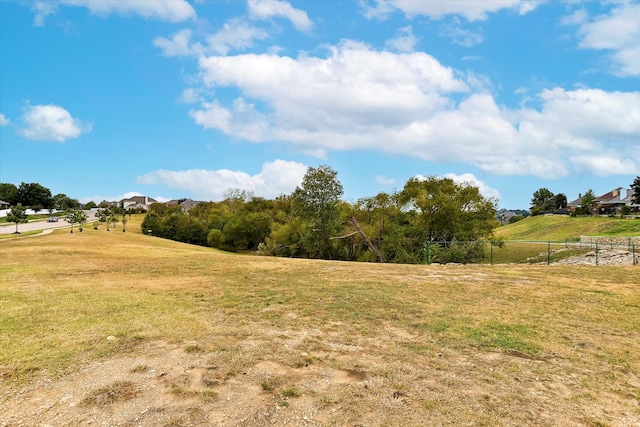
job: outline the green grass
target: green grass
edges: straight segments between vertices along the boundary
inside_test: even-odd
[[[583,236],[618,236],[623,237],[640,236],[640,219],[627,219],[603,217],[579,217],[575,218],[557,215],[555,216],[541,216],[529,217],[512,224],[505,225],[497,229],[496,236],[507,240],[548,240],[555,241],[576,240]]]

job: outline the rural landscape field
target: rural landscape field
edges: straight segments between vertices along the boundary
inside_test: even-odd
[[[132,218],[125,233],[101,229],[72,233],[63,228],[46,235],[1,240],[0,289],[0,426],[218,426],[298,425],[303,426],[419,426],[458,425],[481,426],[640,426],[640,268],[636,266],[597,267],[548,265],[408,265],[322,261],[232,254],[143,235],[138,231],[142,217]]]

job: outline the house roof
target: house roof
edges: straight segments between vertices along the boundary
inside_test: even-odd
[[[157,203],[157,200],[154,199],[150,197],[144,196],[133,196],[133,197],[121,200],[121,203],[127,202],[139,204],[143,205],[146,204]]]

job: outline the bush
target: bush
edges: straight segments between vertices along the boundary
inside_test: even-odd
[[[521,215],[515,215],[509,218],[509,224],[511,224],[519,221],[525,218]]]

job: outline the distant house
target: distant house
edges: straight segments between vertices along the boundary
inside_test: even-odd
[[[634,193],[632,189],[628,189],[624,192],[622,187],[618,187],[596,198],[594,202],[598,207],[597,213],[602,215],[619,213],[622,209],[623,206],[635,207],[636,205],[632,204],[633,193]],[[582,194],[579,194],[578,199],[575,200],[568,203],[568,208],[572,210],[582,206],[581,205]]]
[[[179,204],[182,207],[183,211],[187,212],[198,205],[198,204],[202,202],[191,200],[192,199],[188,199]]]
[[[174,199],[165,203],[165,205],[170,206],[180,206],[183,212],[187,212],[196,206],[200,203],[203,203],[200,201],[196,201],[189,199],[182,199],[178,200]]]
[[[10,205],[9,203],[4,201],[0,200],[0,209],[9,209]]]
[[[159,202],[152,198],[145,196],[135,196],[130,198],[121,200],[119,203],[121,208],[126,210],[131,209],[138,209],[148,211],[151,204]]]
[[[618,212],[624,206],[630,203],[630,195],[628,198],[623,196],[622,188],[619,187],[597,198],[596,200],[599,204],[598,213],[603,214],[609,214]],[[628,195],[629,191],[626,192]]]

